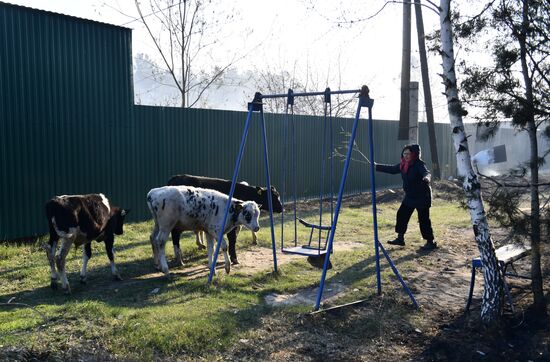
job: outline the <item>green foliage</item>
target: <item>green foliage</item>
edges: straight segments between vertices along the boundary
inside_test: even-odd
[[[488,199],[489,209],[487,213],[488,217],[493,219],[503,226],[510,228],[514,234],[526,235],[529,224],[529,217],[521,213],[519,206],[521,204],[523,193],[521,189],[515,189],[497,188]]]
[[[505,44],[496,44],[493,50],[493,54],[495,61],[496,69],[502,71],[506,72],[510,71],[511,67],[519,60],[519,53],[518,49],[512,49],[508,48]]]
[[[487,19],[483,17],[474,17],[463,22],[457,21],[455,28],[455,33],[458,38],[471,39],[477,36],[481,32],[485,30],[488,25]],[[458,18],[455,19],[458,20]]]
[[[550,29],[546,15],[550,14],[550,6],[548,2],[530,2],[526,12],[527,16],[523,18],[523,1],[515,0],[502,2],[488,2],[478,14],[456,19],[455,30],[459,42],[466,50],[487,51],[491,53],[491,63],[480,62],[476,56],[467,57],[459,63],[461,72],[464,76],[460,85],[465,103],[482,111],[475,113],[474,118],[481,122],[492,121],[512,120],[513,124],[520,129],[525,129],[529,123],[549,122],[548,96],[550,88],[549,71],[550,39]]]

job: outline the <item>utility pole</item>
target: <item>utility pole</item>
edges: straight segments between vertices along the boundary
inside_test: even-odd
[[[424,99],[426,112],[426,116],[432,164],[432,173],[435,179],[440,179],[441,177],[440,167],[438,158],[437,147],[437,143],[435,134],[435,130],[433,110],[431,91],[429,79],[427,58],[426,54],[425,37],[420,0],[414,0],[415,6],[415,12],[419,51]]]
[[[402,57],[401,80],[401,98],[398,136],[398,140],[409,140],[409,102],[410,70],[411,48],[411,2],[403,2],[403,40]]]
[[[410,82],[409,95],[410,95],[409,106],[409,136],[408,136],[410,144],[418,144],[418,113],[419,115],[418,109],[419,87],[419,82],[414,81]]]

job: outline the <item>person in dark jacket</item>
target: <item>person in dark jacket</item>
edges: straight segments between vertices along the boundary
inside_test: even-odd
[[[376,171],[392,174],[401,174],[405,196],[397,213],[395,230],[398,235],[396,239],[388,241],[388,244],[403,246],[405,245],[404,235],[407,229],[408,223],[415,209],[417,210],[420,229],[422,237],[426,240],[426,244],[420,249],[427,250],[432,250],[438,247],[434,238],[429,212],[430,212],[432,194],[430,185],[431,175],[424,162],[420,157],[421,153],[420,146],[416,144],[404,146],[401,155],[401,162],[394,165],[375,164]]]

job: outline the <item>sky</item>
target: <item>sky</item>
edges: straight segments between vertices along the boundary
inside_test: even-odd
[[[377,119],[399,119],[402,30],[402,4],[385,4],[384,0],[359,1],[313,0],[234,0],[221,2],[233,7],[227,10],[235,15],[235,21],[222,27],[219,32],[221,41],[216,51],[205,61],[214,64],[227,64],[227,59],[235,55],[246,55],[234,65],[240,72],[264,70],[278,71],[284,69],[304,80],[308,71],[322,84],[322,89],[308,89],[308,91],[322,91],[327,85],[333,89],[358,89],[364,84],[368,85],[374,100],[373,117]],[[142,25],[133,19],[137,16],[133,0],[3,0],[6,2],[126,27],[132,29],[133,53],[146,53],[154,59],[158,59],[155,49]],[[446,104],[440,79],[437,73],[441,72],[440,57],[429,53],[430,78],[436,122],[448,123]],[[411,80],[421,82],[414,15],[413,9],[412,63]],[[236,110],[246,110],[245,104],[253,98],[254,92],[263,90],[247,89],[242,92],[241,99],[226,107]],[[423,14],[426,34],[439,27],[439,17],[425,8]],[[343,18],[369,20],[357,21],[351,26],[337,24]],[[419,98],[420,122],[425,120],[423,98]],[[423,97],[421,84],[419,97]],[[280,93],[287,93],[283,88]]]

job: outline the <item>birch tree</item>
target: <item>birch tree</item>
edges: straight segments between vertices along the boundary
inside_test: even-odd
[[[451,9],[451,0],[441,0],[439,8],[440,24],[440,35],[442,64],[443,70],[442,75],[452,132],[452,137],[456,153],[458,173],[463,183],[467,207],[469,211],[475,237],[483,264],[484,286],[483,300],[481,310],[481,320],[486,325],[491,326],[499,323],[503,305],[503,281],[498,264],[487,218],[484,208],[480,183],[472,165],[462,117],[466,113],[459,98],[455,67],[455,61]]]
[[[479,122],[488,128],[488,133],[493,134],[503,119],[510,120],[516,130],[527,133],[529,137],[529,159],[521,175],[528,174],[529,182],[518,179],[512,183],[501,183],[498,195],[514,196],[517,192],[519,186],[530,191],[530,212],[524,214],[516,203],[497,200],[494,213],[507,216],[504,220],[520,234],[529,238],[531,246],[531,273],[534,311],[542,315],[546,314],[546,303],[543,290],[540,249],[544,234],[542,229],[544,218],[548,222],[549,215],[541,211],[541,195],[539,189],[542,185],[539,181],[539,166],[545,163],[544,158],[550,153],[549,149],[540,149],[536,131],[542,128],[546,137],[550,136],[550,34],[550,3],[544,1],[528,0],[501,0],[489,2],[481,13],[469,18],[458,27],[460,37],[473,45],[485,46],[491,53],[491,61],[486,65],[464,64],[465,78],[462,83],[466,101],[483,110],[479,115]],[[487,27],[493,29],[484,37],[479,35],[484,33]],[[479,44],[479,38],[483,39],[483,43]]]

